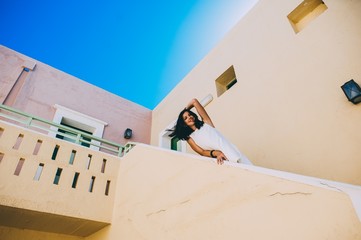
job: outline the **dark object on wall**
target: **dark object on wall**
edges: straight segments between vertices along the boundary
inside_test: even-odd
[[[361,89],[359,85],[352,79],[351,80],[342,85],[341,87],[347,98],[350,101],[354,104],[361,102]]]
[[[124,133],[124,138],[126,139],[130,139],[132,136],[132,129],[128,128],[127,128]]]

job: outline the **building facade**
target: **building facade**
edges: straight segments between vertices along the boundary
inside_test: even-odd
[[[347,100],[340,86],[351,79],[361,83],[361,1],[339,0],[260,0],[254,7],[225,37],[171,92],[153,111],[114,95],[29,57],[0,45],[0,189],[0,240],[23,239],[71,240],[156,239],[361,239],[361,163],[358,153],[361,140],[361,128],[357,124],[361,116],[360,105],[354,105]],[[217,128],[252,160],[253,166],[226,162],[222,167],[216,164],[213,159],[196,155],[185,143],[169,138],[167,129],[173,127],[178,114],[192,98],[198,98],[206,108]],[[125,129],[131,129],[131,138],[125,138]]]
[[[42,118],[61,124],[78,129],[93,135],[115,141],[121,144],[125,144],[128,140],[124,138],[124,133],[127,128],[132,129],[132,140],[148,144],[150,140],[151,116],[151,110],[125,99],[115,95],[70,75],[45,64],[4,47],[0,45],[0,100],[3,104]]]
[[[361,1],[293,1],[259,1],[254,7],[225,37],[172,91],[153,111],[152,144],[169,147],[170,141],[165,130],[173,126],[178,114],[192,98],[205,99],[213,99],[206,108],[217,128],[240,148],[255,165],[270,168],[360,185],[361,181],[361,161],[358,153],[361,140],[361,128],[358,123],[361,116],[360,105],[354,105],[347,100],[340,86],[352,78],[361,85],[361,13]],[[183,144],[179,144],[182,151],[191,152],[190,148]]]

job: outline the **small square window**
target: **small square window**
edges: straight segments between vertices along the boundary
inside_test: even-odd
[[[299,5],[287,16],[296,34],[297,33],[299,32],[303,29],[312,21],[318,17],[320,15],[326,10],[327,10],[327,6],[325,4],[322,0],[305,0]]]
[[[231,66],[221,75],[215,80],[216,84],[217,94],[218,97],[235,85],[237,82],[236,76],[235,73],[234,68],[235,67]]]

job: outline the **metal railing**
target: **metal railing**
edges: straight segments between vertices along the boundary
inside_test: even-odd
[[[125,146],[123,146],[117,143],[94,136],[66,126],[43,119],[39,117],[33,116],[8,106],[0,104],[0,118],[4,118],[11,122],[14,122],[23,126],[29,128],[48,134],[53,133],[55,138],[55,136],[61,136],[65,138],[73,140],[77,144],[85,144],[91,146],[98,147],[100,152],[104,150],[107,152],[114,154],[118,156],[123,156],[127,152],[136,144],[130,143]]]

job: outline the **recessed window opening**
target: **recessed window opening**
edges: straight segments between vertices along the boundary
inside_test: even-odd
[[[112,181],[108,180],[107,181],[105,191],[105,195],[108,196],[109,195],[110,183]]]
[[[295,33],[297,33],[304,29],[311,22],[323,13],[328,8],[322,0],[304,0],[301,4],[296,7],[287,17],[288,18]]]
[[[23,139],[24,135],[23,134],[19,134],[16,141],[14,147],[13,145],[13,149],[16,149],[16,151],[19,147]]]
[[[0,152],[0,164],[2,162],[4,155],[4,153]]]
[[[216,86],[217,94],[218,98],[220,96],[232,87],[237,83],[236,75],[233,66],[231,66],[222,74],[215,80]]]
[[[78,180],[80,173],[79,172],[75,172],[72,184],[72,188],[76,188]]]
[[[39,181],[40,177],[44,167],[44,164],[42,163],[40,163],[38,167],[34,177],[33,180]]]
[[[73,165],[76,154],[76,150],[72,150],[71,155],[69,160],[69,164]]]
[[[2,128],[0,128],[0,137],[1,137],[4,131],[4,129]]]
[[[61,174],[63,169],[61,168],[57,168],[57,169],[53,183],[54,184],[58,185],[59,183]]]
[[[57,145],[54,147],[53,153],[51,159],[54,160],[56,159],[58,152],[58,151],[60,147],[61,146]]]
[[[56,137],[60,139],[62,139],[66,141],[73,142],[75,143],[76,141],[77,134],[73,132],[62,129],[58,129],[58,133],[59,132],[63,134],[57,134]],[[73,122],[75,121],[66,121],[66,119],[63,119],[61,123],[61,125],[71,128],[80,132],[92,135],[92,132],[84,130],[84,129],[77,127],[73,126],[75,125],[78,126],[80,125]],[[81,136],[81,140],[88,141],[86,142],[85,142],[81,141],[81,145],[86,147],[90,147],[90,143],[86,143],[91,141],[91,139],[83,136]]]
[[[91,179],[89,188],[89,192],[93,192],[94,185],[95,181],[95,176],[92,176]]]
[[[17,166],[15,170],[14,175],[19,176],[22,168],[24,164],[25,160],[24,158],[20,158],[18,162]]]
[[[33,152],[33,155],[37,155],[39,151],[42,144],[42,140],[38,139]]]
[[[91,153],[90,155],[89,153],[86,164],[86,169],[90,169],[90,168],[92,157]]]
[[[103,159],[103,161],[101,169],[101,173],[104,173],[105,171],[106,164],[107,160],[105,159]]]

